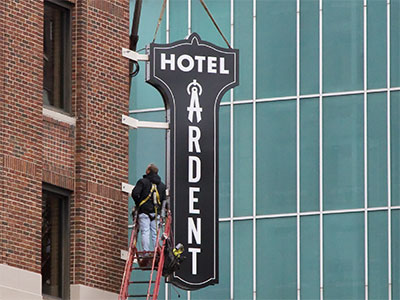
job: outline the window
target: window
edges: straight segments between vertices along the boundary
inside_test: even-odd
[[[60,109],[66,112],[70,112],[70,68],[71,64],[70,51],[71,46],[70,37],[70,19],[69,9],[59,5],[53,4],[59,1],[44,2],[44,28],[43,66],[43,101],[44,105]]]
[[[69,201],[68,193],[62,191],[57,191],[53,188],[45,186],[42,192],[42,260],[41,266],[42,284],[42,293],[45,299],[68,299],[69,285],[69,262]]]

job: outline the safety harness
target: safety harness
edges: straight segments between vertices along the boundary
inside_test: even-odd
[[[158,193],[157,185],[153,183],[151,188],[150,192],[147,197],[140,202],[139,207],[140,207],[148,201],[152,196],[153,194],[153,204],[155,205],[155,209],[157,209],[157,204],[160,205],[161,205],[159,191]]]

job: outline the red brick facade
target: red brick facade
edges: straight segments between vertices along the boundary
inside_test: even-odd
[[[121,183],[128,180],[128,128],[121,123],[121,114],[128,114],[128,61],[121,56],[121,48],[129,46],[129,0],[71,0],[72,64],[72,84],[71,115],[76,121],[75,126],[43,115],[43,0],[27,1],[5,0],[0,2],[0,190],[0,264],[6,264],[38,273],[41,273],[41,222],[42,184],[47,183],[72,191],[70,211],[70,276],[71,284],[80,284],[113,292],[118,292],[124,263],[120,258],[120,249],[127,248],[127,196],[121,192]]]

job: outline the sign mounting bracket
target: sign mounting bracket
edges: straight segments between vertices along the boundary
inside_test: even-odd
[[[169,123],[165,122],[158,122],[144,121],[140,121],[134,118],[124,115],[122,115],[122,123],[134,129],[141,128],[161,129],[169,129]]]
[[[139,53],[126,48],[122,48],[122,56],[129,59],[137,62],[138,61],[148,61],[149,59],[149,55],[145,54],[139,54]]]

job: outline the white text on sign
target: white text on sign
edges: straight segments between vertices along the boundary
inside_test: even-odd
[[[175,71],[176,68],[183,72],[189,72],[196,68],[199,73],[206,72],[212,74],[218,74],[227,75],[229,74],[229,70],[225,68],[225,57],[203,56],[192,56],[185,54],[180,55],[176,60],[176,54],[171,54],[167,57],[167,53],[161,53],[161,70],[166,70]]]

